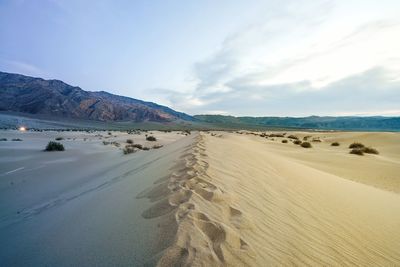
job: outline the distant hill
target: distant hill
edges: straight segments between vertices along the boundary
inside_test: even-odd
[[[127,97],[115,95],[103,91],[97,92],[85,91],[78,87],[69,85],[59,80],[47,80],[15,74],[0,72],[0,127],[12,128],[23,123],[36,126],[39,128],[64,127],[114,128],[123,129],[138,127],[153,129],[240,129],[262,130],[269,129],[289,129],[344,130],[381,131],[400,131],[400,117],[323,117],[313,116],[300,118],[286,117],[240,117],[216,115],[199,115],[191,116],[157,104]]]
[[[46,80],[39,78],[35,78],[22,75],[0,72],[0,111],[15,112],[39,115],[45,115],[53,117],[103,121],[121,121],[144,122],[168,122],[180,120],[188,121],[192,121],[194,118],[184,113],[175,111],[167,107],[156,104],[135,99],[111,94],[106,92],[93,92],[85,91],[80,88],[69,85],[59,80]]]
[[[252,128],[256,127],[291,128],[312,129],[329,130],[357,130],[380,131],[400,131],[400,117],[383,117],[379,116],[369,117],[358,117],[354,116],[338,117],[324,117],[314,116],[298,118],[290,117],[240,117],[217,115],[196,115],[195,118],[201,122],[227,128]]]

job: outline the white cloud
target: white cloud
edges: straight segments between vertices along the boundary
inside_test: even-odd
[[[194,65],[193,78],[197,83],[193,89],[174,96],[168,96],[174,107],[179,107],[190,113],[204,113],[210,110],[220,110],[238,115],[272,115],[351,114],[380,114],[388,114],[397,109],[393,99],[400,99],[400,22],[396,16],[400,11],[400,4],[393,1],[355,1],[350,4],[346,2],[316,1],[289,1],[271,16],[267,15],[233,34],[224,41],[220,49],[208,58]]]

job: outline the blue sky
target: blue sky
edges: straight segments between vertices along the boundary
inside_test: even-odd
[[[400,0],[346,0],[228,1],[123,1],[99,0],[95,1],[61,0],[0,0],[0,70],[47,78],[59,79],[90,91],[104,90],[114,93],[159,103],[190,114],[221,114],[263,116],[353,115],[400,115]]]

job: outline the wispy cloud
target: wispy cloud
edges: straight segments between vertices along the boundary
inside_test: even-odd
[[[177,94],[173,91],[164,92],[174,107],[179,108],[191,113],[215,113],[214,111],[239,115],[297,115],[353,113],[358,114],[376,113],[377,110],[395,110],[400,97],[400,71],[400,37],[400,22],[392,18],[383,16],[370,19],[353,19],[345,18],[345,23],[341,23],[340,7],[333,5],[331,1],[322,1],[318,4],[308,1],[302,1],[302,5],[290,3],[282,8],[282,12],[246,27],[230,36],[222,43],[221,48],[208,58],[193,65],[193,79],[197,82],[193,89]]]

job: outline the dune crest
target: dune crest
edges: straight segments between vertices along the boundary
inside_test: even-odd
[[[339,266],[354,265],[398,265],[400,261],[400,213],[400,195],[346,179],[310,166],[285,155],[276,153],[275,148],[261,139],[226,133],[219,135],[209,135],[201,132],[193,144],[187,147],[174,168],[172,174],[156,182],[154,186],[142,193],[137,197],[146,197],[155,204],[141,214],[146,218],[165,216],[171,220],[160,226],[160,237],[167,246],[158,262],[158,266],[224,266],[307,265]],[[170,240],[164,240],[167,232]]]
[[[151,201],[157,199],[158,201],[151,207],[143,212],[142,216],[146,218],[152,218],[165,215],[174,211],[176,222],[176,235],[171,245],[166,249],[158,262],[158,266],[194,266],[198,265],[211,266],[221,266],[231,262],[240,262],[244,264],[250,264],[249,259],[254,256],[249,246],[240,234],[239,228],[248,227],[241,211],[230,205],[229,197],[220,188],[213,184],[213,180],[207,172],[208,168],[207,157],[204,141],[204,136],[200,134],[194,144],[186,148],[183,155],[176,165],[172,174],[169,178],[158,182],[154,187],[143,192],[136,197],[141,198],[146,197]],[[160,230],[167,232],[174,228],[170,225],[161,225],[166,228]]]

